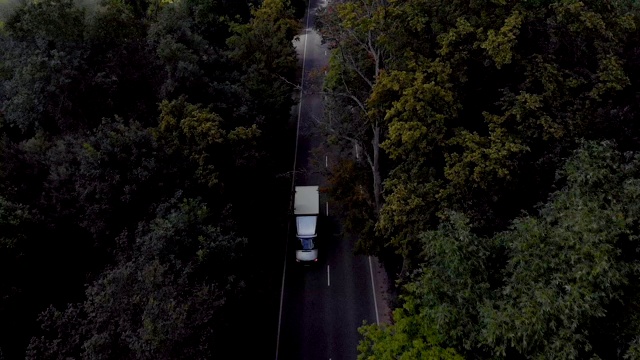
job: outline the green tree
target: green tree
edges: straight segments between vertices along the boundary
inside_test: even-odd
[[[416,0],[412,1],[389,1],[388,24],[408,24],[404,29],[389,27],[396,41],[388,46],[393,55],[379,78],[369,101],[370,107],[383,114],[388,136],[381,146],[392,160],[392,169],[385,183],[385,201],[377,228],[407,260],[407,273],[414,265],[418,233],[435,226],[449,210],[464,212],[481,232],[488,234],[505,229],[515,214],[544,200],[549,193],[555,172],[562,160],[583,136],[594,139],[621,138],[629,139],[636,107],[628,107],[634,101],[637,83],[630,80],[629,65],[637,63],[637,56],[627,53],[637,35],[637,11],[629,1],[615,1],[606,6],[600,1],[551,1],[545,6],[536,6],[530,1],[493,2]]]
[[[235,23],[232,27],[233,35],[226,41],[229,47],[228,54],[230,61],[240,65],[241,75],[238,80],[246,90],[245,105],[255,110],[255,120],[268,132],[277,135],[272,129],[282,128],[282,122],[289,118],[290,110],[293,105],[292,95],[297,67],[297,57],[291,41],[298,32],[299,25],[293,13],[289,0],[264,0],[260,6],[252,11],[251,20],[245,24]]]
[[[92,127],[99,126],[104,118],[119,116],[125,119],[135,119],[146,127],[156,125],[158,109],[157,104],[161,92],[159,89],[166,76],[159,76],[162,70],[150,43],[149,28],[153,26],[143,19],[137,17],[131,5],[119,0],[108,0],[88,15],[88,22],[85,36],[88,48],[87,63],[87,71],[85,75],[88,79],[79,98],[80,104],[86,104],[82,111],[83,116],[90,118]]]
[[[33,135],[35,131],[42,129],[55,132],[66,131],[77,128],[80,124],[75,117],[77,113],[77,99],[83,85],[82,73],[86,72],[86,59],[87,53],[84,41],[84,33],[86,26],[84,10],[76,7],[71,0],[29,2],[18,8],[6,22],[2,36],[6,37],[3,43],[3,51],[0,59],[5,73],[5,77],[0,95],[6,128],[18,133],[26,133],[28,137]]]
[[[348,159],[341,159],[336,163],[331,165],[327,179],[331,195],[331,199],[341,205],[338,216],[346,233],[351,234],[359,234],[364,237],[375,233],[374,225],[375,213],[375,205],[367,186],[371,185],[370,177],[371,173],[368,169],[361,166],[356,161]],[[382,245],[374,242],[359,240],[356,244],[356,250],[366,253],[379,253],[381,249],[372,247]]]
[[[0,247],[4,249],[16,249],[20,248],[20,244],[25,238],[25,234],[21,231],[27,222],[32,221],[32,217],[30,209],[26,206],[21,204],[15,204],[0,196],[0,233],[2,234],[0,237]]]
[[[451,221],[441,226],[438,230],[426,232],[421,236],[424,246],[422,257],[426,261],[415,275],[415,280],[405,286],[405,292],[400,298],[401,306],[393,311],[393,325],[369,325],[359,329],[365,338],[359,345],[360,359],[384,358],[419,359],[462,359],[454,349],[464,354],[469,347],[476,344],[477,337],[475,320],[478,314],[477,304],[482,301],[488,287],[487,261],[494,246],[489,242],[473,234],[466,219],[458,214],[452,214]]]
[[[611,142],[585,142],[567,161],[558,175],[558,190],[540,207],[538,215],[523,216],[513,221],[510,229],[489,237],[478,236],[466,217],[452,212],[437,230],[425,231],[420,237],[423,251],[420,255],[422,261],[403,289],[400,308],[394,312],[395,323],[388,328],[372,326],[363,329],[367,345],[361,352],[379,346],[382,351],[418,351],[428,344],[449,347],[468,358],[564,358],[568,359],[632,357],[637,348],[637,335],[640,328],[638,302],[640,259],[637,254],[640,226],[640,153],[619,153]]]
[[[255,154],[251,152],[251,146],[244,145],[246,141],[249,145],[255,144],[255,138],[259,136],[260,132],[255,124],[250,127],[234,126],[225,122],[220,116],[208,109],[204,109],[200,106],[187,103],[183,97],[172,102],[164,101],[161,105],[161,119],[155,134],[162,147],[170,158],[169,162],[183,165],[182,171],[173,171],[174,175],[180,177],[179,184],[183,184],[190,188],[190,181],[209,187],[224,185],[220,176],[232,173],[234,165],[254,158]],[[223,157],[218,155],[225,152],[232,155]]]
[[[159,96],[163,99],[172,100],[182,95],[190,98],[194,101],[204,101],[210,94],[211,83],[215,81],[219,73],[214,70],[216,65],[220,65],[219,53],[222,49],[211,44],[198,29],[199,25],[196,18],[192,16],[194,2],[182,1],[166,5],[159,14],[156,20],[150,27],[148,35],[148,40],[155,52],[157,57],[156,61],[162,69],[164,81],[160,88]],[[218,36],[229,36],[219,25],[215,30],[203,29],[204,30],[216,31]]]
[[[567,184],[541,209],[540,217],[519,219],[500,240],[507,249],[508,261],[503,273],[504,284],[497,292],[497,301],[482,307],[483,319],[483,339],[498,354],[504,355],[513,351],[526,356],[545,358],[618,358],[627,352],[640,327],[637,305],[639,261],[636,251],[638,247],[640,211],[638,204],[640,193],[640,158],[637,153],[622,154],[614,150],[610,144],[586,143],[567,163],[560,175]]]
[[[367,0],[362,1],[330,2],[327,7],[320,9],[317,26],[323,40],[332,51],[326,75],[323,79],[322,92],[325,102],[325,116],[317,121],[317,127],[323,135],[328,137],[332,146],[338,150],[339,163],[350,162],[356,156],[356,166],[370,172],[367,176],[351,182],[341,182],[348,187],[344,189],[335,188],[339,183],[333,184],[333,197],[342,203],[348,217],[362,217],[358,212],[368,214],[368,221],[361,222],[358,228],[347,229],[358,235],[357,250],[372,254],[384,246],[373,230],[383,204],[382,191],[382,182],[386,172],[384,168],[384,157],[380,146],[386,134],[382,122],[384,114],[372,110],[368,100],[387,62],[391,56],[385,45],[387,26],[387,17],[388,5],[386,1]],[[348,192],[361,193],[364,189],[367,193],[365,197],[373,201],[361,203],[371,209],[355,209],[338,194]],[[336,167],[333,171],[340,172]]]
[[[397,359],[402,360],[411,360],[415,359],[426,360],[460,360],[464,359],[453,348],[444,348],[439,346],[440,339],[436,336],[435,332],[415,317],[405,316],[401,308],[394,311],[394,324],[390,326],[384,326],[380,327],[372,325],[364,326],[359,329],[364,338],[358,345],[358,360],[372,360],[376,359],[385,360]]]
[[[225,330],[227,302],[231,302],[243,288],[242,279],[236,276],[242,250],[247,240],[224,232],[219,228],[210,224],[212,220],[205,205],[197,200],[182,198],[178,193],[174,199],[157,207],[157,217],[149,222],[141,222],[134,235],[125,232],[120,237],[116,264],[105,271],[86,291],[87,300],[61,311],[50,308],[42,314],[43,327],[47,331],[44,336],[32,338],[27,358],[40,359],[58,359],[74,357],[109,359],[205,359],[229,351]]]
[[[263,333],[270,315],[255,305],[269,293],[271,276],[264,268],[271,251],[281,251],[262,238],[284,223],[275,209],[286,208],[277,201],[286,198],[287,190],[274,175],[282,171],[282,152],[292,99],[290,95],[297,62],[291,41],[297,29],[286,2],[267,2],[252,13],[248,9],[259,1],[212,1],[188,0],[170,3],[107,0],[94,7],[68,0],[46,0],[17,3],[0,31],[0,208],[2,279],[0,286],[0,345],[4,357],[21,358],[31,335],[36,337],[31,356],[80,356],[83,351],[96,357],[127,357],[154,357],[166,345],[175,353],[210,357],[205,345],[209,340],[231,345],[242,330],[230,317],[242,325],[247,318],[259,323],[251,328],[255,335]],[[247,245],[226,249],[217,245],[208,250],[208,283],[234,285],[205,288],[204,269],[157,259],[132,245],[137,239],[153,247],[156,212],[160,204],[177,208],[176,192],[189,199],[201,198],[210,214],[206,221],[211,230],[197,230],[214,240],[252,239]],[[148,327],[140,326],[141,296],[151,289],[160,289],[149,302],[194,301],[191,310],[177,309],[162,319],[162,307],[150,307]],[[153,332],[142,340],[114,340],[117,326]],[[126,282],[139,276],[130,269],[156,271],[160,276],[144,279],[136,290],[126,288]],[[62,310],[70,303],[69,311],[48,311],[41,321],[54,333],[38,332],[37,314],[50,305]],[[207,317],[216,305],[203,302],[225,298],[224,316]],[[121,296],[133,299],[116,301],[105,311],[101,299]],[[251,288],[241,294],[234,291],[241,277]],[[190,322],[206,339],[186,334]],[[244,266],[231,265],[225,260],[239,256]],[[106,318],[124,311],[117,323]],[[197,309],[201,309],[205,323],[198,323]],[[269,90],[276,83],[278,96]],[[185,285],[174,291],[173,283]],[[278,24],[276,37],[271,25]],[[87,293],[82,285],[91,284]]]
[[[124,230],[135,228],[138,221],[149,214],[150,202],[171,196],[175,190],[170,184],[161,184],[158,179],[164,178],[169,171],[169,164],[164,161],[163,150],[159,146],[151,130],[134,121],[127,122],[117,117],[113,119],[107,119],[91,134],[83,139],[67,138],[49,154],[51,179],[46,184],[51,187],[49,192],[55,192],[58,199],[64,199],[58,207],[58,213],[73,212],[69,215],[93,236],[96,243],[110,249],[114,248],[113,239]],[[61,155],[69,152],[68,156]]]

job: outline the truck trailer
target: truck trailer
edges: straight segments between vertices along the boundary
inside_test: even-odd
[[[296,252],[296,262],[311,263],[318,261],[317,234],[317,229],[319,213],[319,186],[296,186],[294,197],[294,214],[296,226],[296,238],[299,243]]]

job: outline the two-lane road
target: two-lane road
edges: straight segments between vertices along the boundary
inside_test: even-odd
[[[319,228],[320,261],[312,267],[303,267],[296,263],[294,254],[295,224],[290,227],[288,252],[286,256],[281,303],[276,360],[339,360],[357,359],[357,345],[360,339],[357,329],[363,322],[376,323],[377,317],[374,287],[369,258],[365,256],[356,256],[353,252],[353,239],[340,236],[336,220],[326,214],[331,208],[324,193],[320,200],[323,214]],[[325,4],[320,0],[310,0],[309,8],[303,22],[306,26],[296,45],[303,70],[301,83],[303,89],[297,114],[299,131],[295,164],[296,174],[294,181],[295,185],[325,185],[324,180],[310,161],[310,151],[326,140],[313,131],[313,119],[322,119],[322,96],[304,91],[309,81],[310,74],[321,72],[328,63],[329,56],[318,34],[313,30],[315,9]],[[321,160],[316,166],[324,166]]]
[[[353,243],[347,238],[342,238],[332,233],[324,238],[321,262],[312,267],[303,267],[293,261],[288,262],[285,278],[281,332],[278,359],[282,360],[299,359],[309,360],[316,359],[357,359],[357,345],[360,339],[357,329],[365,320],[369,323],[376,323],[376,309],[372,291],[373,287],[368,258],[363,256],[354,256],[352,251]],[[291,250],[288,255],[288,259],[293,260],[295,255]]]

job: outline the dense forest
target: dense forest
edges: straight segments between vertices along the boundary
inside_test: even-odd
[[[356,252],[380,257],[394,280],[393,323],[363,326],[360,359],[640,359],[640,121],[640,3],[632,0],[332,0],[318,14],[316,25],[332,55],[325,76],[312,85],[325,97],[325,118],[316,129],[340,157],[327,172],[329,196],[339,203],[343,230],[357,235]],[[277,270],[283,249],[268,241],[285,234],[294,128],[290,118],[300,68],[293,45],[306,4],[303,0],[83,0],[0,0],[0,359],[180,359],[245,358],[271,346],[277,307],[272,288],[280,286]]]
[[[290,183],[282,174],[289,170],[295,130],[290,122],[298,61],[293,44],[306,3],[275,0],[183,0],[177,1],[111,0],[96,1],[52,0],[1,2],[0,32],[0,359],[182,359],[228,358],[227,353],[245,359],[258,348],[271,349],[276,339],[269,336],[277,319],[277,300],[270,296],[280,283],[274,281],[272,254],[281,260],[285,242],[273,243],[274,239],[283,238]],[[254,347],[244,346],[249,338]]]
[[[319,127],[342,157],[329,173],[331,195],[342,203],[345,229],[359,235],[358,251],[383,258],[395,280],[397,297],[392,325],[363,325],[359,359],[640,359],[640,80],[640,3],[634,0],[363,0],[331,2],[319,15],[318,29],[333,53],[322,90],[327,100],[325,126]],[[353,148],[361,149],[361,157],[353,157]]]

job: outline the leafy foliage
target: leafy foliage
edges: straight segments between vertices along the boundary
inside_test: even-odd
[[[554,193],[537,216],[524,216],[516,219],[508,230],[491,237],[481,237],[475,234],[464,216],[454,212],[438,229],[425,232],[420,237],[423,247],[423,261],[403,289],[402,307],[394,312],[395,323],[387,328],[364,328],[365,344],[373,342],[383,350],[398,355],[397,339],[404,348],[418,351],[426,344],[449,346],[469,358],[617,358],[633,352],[639,324],[637,306],[639,259],[637,255],[640,213],[638,209],[640,157],[637,152],[624,154],[616,151],[610,143],[586,142],[566,163],[559,175],[559,184],[563,187]]]
[[[345,232],[351,234],[355,233],[359,234],[355,247],[355,251],[363,253],[377,253],[379,249],[367,248],[378,244],[369,240],[375,238],[375,217],[373,200],[366,189],[370,181],[368,171],[355,161],[341,160],[330,168],[328,181],[330,196],[340,207],[339,212]],[[357,182],[353,181],[357,178]]]
[[[185,165],[185,170],[174,172],[178,176],[189,175],[178,183],[187,183],[192,179],[200,184],[211,187],[220,181],[217,168],[227,168],[231,166],[218,154],[227,153],[233,156],[227,160],[233,160],[238,163],[246,162],[255,156],[250,150],[255,143],[255,139],[260,133],[255,124],[249,128],[237,127],[226,131],[224,122],[218,115],[196,105],[188,104],[182,99],[170,102],[164,101],[161,105],[161,120],[156,132],[156,137],[162,144],[162,148],[166,150],[169,157],[176,163]],[[243,148],[242,142],[246,142]]]
[[[284,167],[281,157],[289,140],[288,126],[297,61],[291,40],[298,27],[288,1],[211,1],[189,0],[174,2],[105,0],[98,4],[64,0],[48,0],[17,3],[13,12],[4,15],[0,36],[0,220],[0,262],[0,355],[20,359],[33,336],[29,357],[36,358],[209,358],[233,348],[241,329],[233,322],[272,316],[255,305],[269,289],[271,278],[263,263],[267,252],[280,250],[254,240],[279,227],[280,213],[261,204],[279,205],[274,199],[287,199],[288,187],[275,177]],[[265,320],[250,329],[257,334],[263,332]],[[267,214],[257,221],[248,215],[254,211]],[[37,314],[48,308],[39,321],[47,328],[40,331]]]
[[[377,221],[382,204],[382,185],[384,157],[380,146],[386,134],[381,124],[382,117],[380,113],[370,111],[367,101],[374,88],[375,83],[388,59],[388,55],[381,43],[384,34],[386,2],[377,0],[332,2],[326,7],[319,10],[318,27],[324,42],[334,49],[331,56],[322,87],[325,103],[325,117],[318,122],[321,135],[329,137],[334,153],[338,154],[341,163],[348,163],[354,155],[370,170],[370,181],[365,187],[360,181],[356,187],[350,187],[350,182],[336,183],[332,185],[346,185],[346,189],[339,189],[334,192],[367,192],[364,196],[374,201],[370,203],[360,203],[373,208],[348,210],[346,217],[353,218],[362,216],[359,212],[371,215],[368,221],[360,221],[360,227],[347,226],[349,230],[360,238],[358,249],[369,254],[382,248],[381,242],[373,231],[372,223]],[[339,202],[347,199],[336,198]]]
[[[380,37],[379,43],[389,55],[367,102],[370,113],[384,116],[386,139],[380,146],[391,159],[385,187],[385,201],[377,228],[410,264],[421,260],[416,255],[417,234],[437,224],[451,210],[463,212],[480,231],[487,234],[505,229],[518,211],[530,209],[549,194],[555,172],[564,156],[575,147],[579,139],[618,139],[621,146],[632,147],[637,131],[634,127],[636,83],[630,77],[639,59],[628,50],[636,47],[637,11],[629,1],[617,1],[606,7],[595,1],[551,1],[548,6],[535,7],[524,1],[502,2],[389,1],[385,20],[377,30],[395,41]]]
[[[170,202],[159,206],[156,219],[139,225],[134,238],[123,232],[119,239],[121,248],[115,253],[118,259],[115,265],[100,276],[86,291],[87,298],[83,303],[71,306],[62,312],[50,307],[41,317],[51,337],[34,338],[29,347],[28,358],[40,359],[73,357],[80,353],[82,357],[131,359],[152,358],[170,359],[181,358],[211,358],[211,344],[216,344],[219,352],[224,334],[217,334],[212,331],[220,321],[224,321],[225,301],[231,301],[242,285],[234,275],[240,254],[246,240],[230,234],[223,234],[220,229],[206,224],[209,220],[206,208],[199,201],[177,197]]]
[[[511,230],[501,239],[507,248],[508,260],[504,273],[505,283],[498,302],[490,308],[483,309],[486,327],[483,334],[487,342],[499,353],[511,347],[523,354],[537,354],[542,357],[580,358],[595,355],[608,358],[625,352],[638,324],[613,325],[608,321],[620,321],[611,310],[621,307],[627,309],[627,316],[638,316],[627,306],[637,303],[634,299],[637,289],[636,280],[640,263],[636,257],[639,215],[637,204],[639,159],[637,153],[628,155],[628,160],[605,144],[588,143],[576,152],[561,175],[566,179],[567,186],[554,195],[550,203],[543,208],[539,219],[526,218],[515,222]],[[599,327],[606,324],[607,331],[613,331],[617,339],[607,343],[600,336],[607,334]]]

